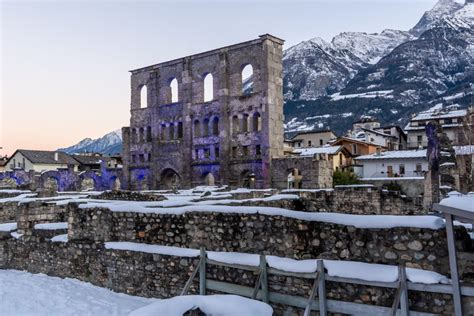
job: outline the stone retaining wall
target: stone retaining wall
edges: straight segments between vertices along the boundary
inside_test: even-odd
[[[17,223],[18,233],[28,235],[33,235],[34,224],[46,223],[63,222],[67,222],[66,206],[59,206],[54,204],[50,204],[39,201],[34,202],[22,203],[17,206],[18,209],[16,219]]]
[[[194,212],[181,215],[125,212],[112,212],[107,209],[80,209],[76,204],[69,204],[69,241],[132,241],[153,244],[191,248],[205,247],[207,250],[269,254],[299,259],[318,258],[350,260],[397,265],[403,262],[409,267],[433,270],[446,275],[449,267],[445,230],[410,228],[374,229],[361,229],[349,226],[328,223],[304,221],[280,216],[270,216],[255,214],[217,213],[208,213]],[[458,250],[471,246],[467,233],[463,227],[457,227]],[[461,273],[471,263],[461,263]]]

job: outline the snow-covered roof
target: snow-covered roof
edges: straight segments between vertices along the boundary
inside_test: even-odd
[[[449,197],[442,200],[441,200],[440,204],[446,206],[455,208],[471,212],[474,212],[474,196],[472,195],[454,195],[454,194],[449,196]]]
[[[312,156],[316,154],[325,154],[332,155],[336,154],[341,150],[343,146],[325,146],[321,147],[295,149],[293,152],[294,153],[300,154],[300,156]]]
[[[388,159],[405,159],[422,158],[426,158],[426,149],[421,149],[423,150],[409,150],[393,151],[389,151],[378,153],[367,155],[360,156],[355,159],[357,160],[365,160]]]
[[[431,110],[423,112],[418,113],[416,116],[411,119],[411,121],[429,120],[436,119],[460,117],[463,117],[467,115],[467,110],[463,109],[464,110],[445,110],[447,111],[439,110],[434,110],[436,111]]]
[[[474,153],[474,145],[467,145],[463,146],[453,146],[456,155],[473,155]]]

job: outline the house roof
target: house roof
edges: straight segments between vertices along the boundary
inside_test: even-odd
[[[16,154],[16,153],[20,153],[28,159],[31,163],[42,164],[62,164],[75,165],[79,165],[79,162],[74,159],[66,153],[55,151],[29,150],[23,149],[19,149],[9,158],[9,162]],[[58,154],[58,158],[59,159],[55,160],[55,156],[56,152]]]
[[[300,154],[300,156],[312,156],[316,154],[325,154],[332,155],[336,154],[341,151],[344,147],[342,145],[338,146],[328,146],[318,147],[304,148],[296,149],[292,152],[295,153]]]
[[[76,155],[72,155],[70,156],[82,165],[97,165],[101,163],[103,161],[105,162],[110,160],[110,157],[98,156],[77,155]]]
[[[445,118],[463,117],[467,115],[467,110],[464,109],[460,110],[439,109],[435,110],[430,110],[423,112],[418,113],[418,114],[411,119],[411,121],[429,120]]]
[[[360,156],[355,159],[357,160],[369,160],[392,159],[405,159],[424,158],[426,159],[427,150],[425,149],[421,149],[423,150],[411,150],[391,151],[387,151],[379,153],[375,153],[373,154]]]
[[[378,131],[370,129],[362,128],[361,128],[363,131],[376,134],[384,137],[391,138],[395,138],[395,139],[398,137],[388,134]]]
[[[353,138],[344,136],[342,136],[335,140],[336,141],[331,142],[331,145],[337,145],[343,142],[344,141],[346,141],[350,143],[356,143],[369,146],[380,147],[385,147],[383,146],[368,142]]]
[[[313,134],[330,133],[331,133],[335,135],[333,131],[331,130],[326,129],[324,130],[316,130],[304,131],[298,132],[294,135],[291,137],[290,141],[295,140],[296,137],[300,135]]]

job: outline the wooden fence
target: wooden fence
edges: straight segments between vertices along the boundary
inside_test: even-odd
[[[394,282],[369,281],[365,280],[326,275],[322,259],[317,262],[317,271],[313,273],[300,273],[290,272],[268,267],[265,256],[261,254],[259,266],[253,266],[237,264],[232,264],[208,259],[205,249],[201,248],[199,262],[182,290],[181,295],[186,295],[195,277],[199,274],[199,295],[206,295],[206,291],[210,290],[247,297],[260,300],[266,303],[275,303],[304,309],[304,316],[310,315],[311,311],[318,311],[321,315],[325,315],[329,312],[356,315],[408,315],[419,316],[436,315],[429,313],[409,311],[408,291],[428,292],[446,294],[453,294],[453,288],[451,284],[430,284],[414,283],[407,280],[404,266],[399,266],[399,279]],[[332,282],[396,289],[396,294],[392,307],[387,307],[327,299],[325,285],[327,281]],[[314,279],[313,285],[308,297],[295,296],[268,291],[268,274],[307,279]],[[207,264],[238,269],[255,272],[258,276],[254,288],[205,278]],[[474,296],[474,287],[466,286],[461,286],[461,294],[465,296]]]

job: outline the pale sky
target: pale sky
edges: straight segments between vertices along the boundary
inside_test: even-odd
[[[16,148],[52,150],[74,144],[86,137],[96,138],[129,124],[130,77],[128,70],[256,38],[261,34],[269,33],[286,40],[285,48],[314,37],[321,37],[327,40],[344,31],[379,32],[387,28],[406,30],[414,26],[424,12],[435,4],[436,0],[365,0],[291,1],[201,1],[5,1],[0,0],[1,19],[0,58],[1,87],[0,138],[0,154],[11,154]]]

